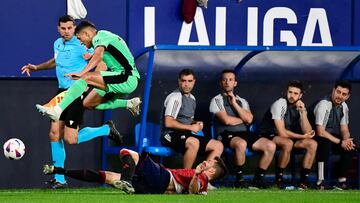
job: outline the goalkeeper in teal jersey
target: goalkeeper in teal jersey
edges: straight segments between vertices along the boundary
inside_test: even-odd
[[[84,100],[83,105],[88,108],[101,110],[119,108],[127,108],[134,114],[139,114],[140,99],[138,97],[128,100],[119,99],[121,96],[132,93],[136,89],[140,76],[135,65],[134,59],[124,40],[117,35],[105,30],[97,30],[94,24],[88,21],[82,21],[76,28],[76,35],[85,46],[89,48],[94,47],[94,53],[87,66],[79,73],[69,73],[65,75],[77,80],[74,84],[68,91],[64,98],[59,104],[54,107],[48,107],[35,105],[40,112],[54,120],[59,120],[61,113],[74,101],[83,94],[88,87],[94,87]],[[105,63],[106,67],[104,71],[89,72],[94,68],[101,64],[101,60]]]

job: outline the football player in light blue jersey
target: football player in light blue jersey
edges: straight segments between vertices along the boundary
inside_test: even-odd
[[[56,73],[58,81],[58,94],[65,91],[75,82],[64,75],[73,72],[81,72],[87,64],[87,60],[91,58],[91,51],[81,44],[74,34],[76,26],[73,17],[66,15],[59,18],[58,25],[58,31],[61,37],[54,42],[54,57],[47,61],[38,65],[28,64],[21,68],[22,74],[26,73],[29,77],[31,72],[56,68]],[[95,128],[86,127],[79,131],[79,126],[82,122],[84,109],[82,103],[83,98],[79,98],[71,105],[70,105],[62,115],[59,121],[52,121],[49,136],[51,143],[53,161],[55,166],[63,167],[66,156],[63,140],[69,144],[78,144],[100,136],[108,136],[116,142],[121,143],[121,135],[115,128],[115,127],[111,120],[102,126]],[[55,175],[55,179],[49,181],[49,188],[57,189],[65,187],[67,185],[63,175]],[[99,69],[106,66],[98,65]]]

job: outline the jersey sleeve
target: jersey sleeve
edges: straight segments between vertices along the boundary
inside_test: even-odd
[[[270,110],[272,115],[272,119],[275,120],[284,120],[285,115],[287,108],[287,104],[285,99],[280,99],[276,101],[272,104],[272,105]]]
[[[53,48],[54,54],[53,52],[54,56],[53,54],[54,59],[56,59],[58,55],[58,51],[57,47],[59,46],[59,40],[58,38],[55,42],[54,40]]]
[[[248,102],[244,99],[237,96],[237,99],[241,102],[243,110],[244,109],[250,111],[250,107]]]
[[[181,99],[181,95],[179,96],[176,94],[173,94],[169,95],[164,104],[165,108],[165,111],[164,116],[170,116],[176,119],[179,112],[182,104]]]
[[[342,125],[348,125],[349,123],[349,110],[348,106],[344,103],[343,104],[343,115],[344,115],[341,120],[340,123]]]
[[[207,194],[208,186],[208,180],[206,176],[203,173],[199,175],[198,183],[199,185],[199,194],[207,195],[205,194]]]
[[[314,110],[315,120],[315,124],[317,125],[326,126],[329,118],[330,112],[330,111],[327,106],[327,101],[323,100],[322,100],[315,106]]]
[[[104,46],[103,47],[107,48],[111,41],[110,39],[112,38],[107,37],[107,34],[106,33],[102,31],[98,31],[94,38],[93,38],[92,42],[94,49],[100,46]]]
[[[225,109],[223,99],[222,99],[219,97],[215,97],[211,100],[210,104],[209,111],[214,114],[219,113],[217,112],[225,111]]]

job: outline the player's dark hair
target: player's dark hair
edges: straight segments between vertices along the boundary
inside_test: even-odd
[[[77,34],[84,29],[89,27],[95,29],[96,29],[96,28],[95,24],[87,20],[82,20],[77,26],[75,30],[75,34]]]
[[[216,161],[215,165],[216,171],[214,178],[215,179],[219,179],[223,178],[227,173],[228,175],[228,169],[225,164],[223,160],[219,157],[217,156],[214,158]]]
[[[179,80],[182,76],[194,75],[193,76],[195,80],[196,78],[194,71],[188,68],[184,69],[183,69],[179,72],[178,77]]]
[[[339,80],[335,82],[334,87],[335,89],[339,86],[343,88],[345,88],[349,90],[349,94],[351,93],[352,87],[351,83],[349,81],[343,80]]]
[[[60,23],[65,23],[70,21],[73,22],[74,26],[75,24],[75,20],[72,16],[68,15],[64,15],[64,16],[59,17],[58,22],[58,26],[60,26]]]
[[[300,89],[301,93],[303,93],[303,84],[298,80],[293,80],[289,82],[287,86],[287,90],[289,87],[294,87]]]
[[[236,72],[234,70],[230,69],[226,69],[222,71],[221,74],[220,80],[222,80],[223,75],[226,73],[230,73],[234,74],[235,78],[235,81],[237,81]]]

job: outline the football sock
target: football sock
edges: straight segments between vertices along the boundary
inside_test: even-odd
[[[61,140],[57,142],[51,142],[51,146],[52,158],[54,165],[54,166],[59,167],[64,167],[64,164],[66,156],[63,140]],[[54,178],[55,178],[57,182],[64,184],[66,182],[65,179],[64,175],[56,174],[55,174]]]
[[[100,110],[112,109],[121,108],[126,108],[127,106],[128,100],[120,99],[112,99],[114,100],[110,100],[104,103],[102,103],[95,107],[95,109]]]
[[[254,179],[256,178],[259,179],[264,177],[265,175],[266,170],[263,169],[259,167],[257,167],[255,172]]]
[[[104,183],[105,181],[105,172],[101,171],[97,171],[89,169],[75,170],[66,170],[57,168],[56,171],[59,173],[61,173],[67,176],[75,179],[84,181],[89,182],[93,182]]]
[[[59,104],[57,105],[63,110],[68,106],[76,99],[81,96],[88,86],[84,79],[79,79],[68,89],[66,94]]]
[[[108,136],[110,132],[110,128],[109,125],[104,125],[100,127],[86,127],[80,130],[78,134],[78,144],[94,139],[94,138],[104,136]]]
[[[276,173],[276,181],[282,181],[283,179],[283,174],[285,169],[284,168],[276,167],[276,171],[275,169]]]
[[[311,169],[302,168],[301,172],[300,181],[301,182],[303,183],[306,182],[309,175],[311,171]]]
[[[120,158],[122,165],[121,181],[122,180],[123,180],[127,181],[131,183],[131,181],[133,177],[135,170],[135,162],[128,151],[124,150],[121,150],[120,153]]]
[[[318,162],[318,184],[320,184],[324,179],[324,162]]]
[[[237,181],[243,180],[243,165],[239,166],[235,166],[236,178]]]

